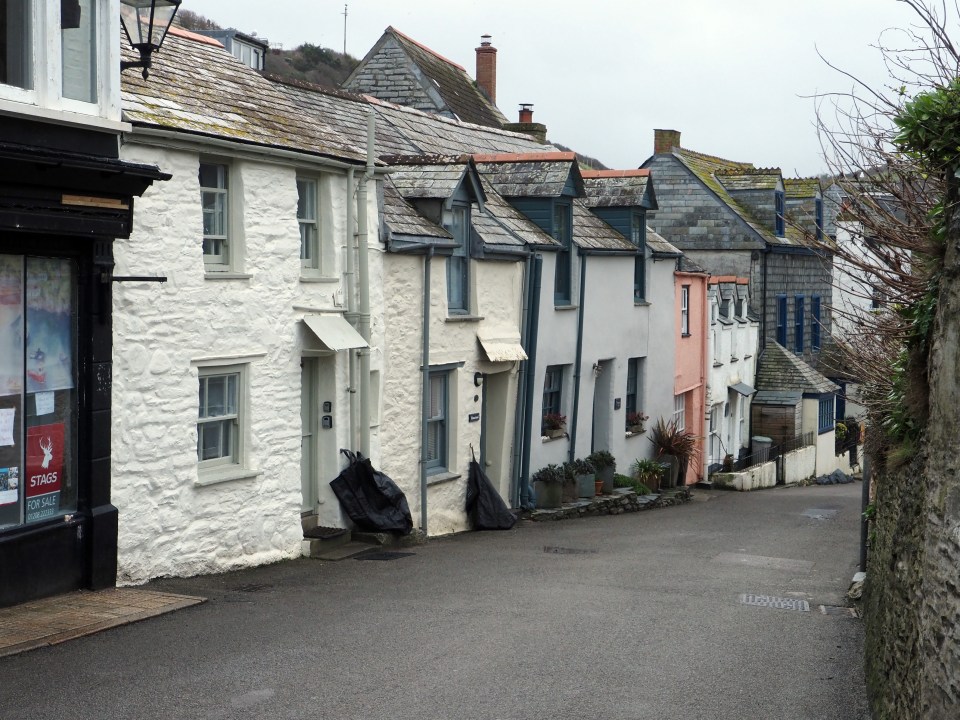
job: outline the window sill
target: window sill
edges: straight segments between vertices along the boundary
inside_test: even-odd
[[[231,481],[254,479],[261,475],[260,470],[231,466],[223,469],[212,470],[203,470],[199,471],[198,478],[194,482],[194,487],[203,487]]]
[[[448,315],[443,321],[447,323],[460,323],[479,322],[485,319],[484,316],[479,316],[467,314],[462,315]]]
[[[463,477],[459,474],[446,471],[438,472],[432,474],[428,474],[426,481],[428,486],[433,486],[457,480]]]
[[[641,431],[637,432],[626,431],[625,434],[625,438],[630,438],[640,436],[645,434],[645,431]]]
[[[340,277],[329,277],[318,275],[314,275],[301,273],[299,280],[302,283],[324,283],[331,284],[340,282]]]
[[[253,278],[252,274],[223,271],[213,271],[207,270],[205,273],[205,279],[210,280],[247,280]]]
[[[558,437],[551,437],[547,435],[542,435],[541,440],[543,444],[564,440],[569,440],[569,434],[565,433]]]
[[[692,336],[691,333],[687,332],[686,333],[682,333],[681,336],[683,338],[688,338]]]
[[[650,301],[644,300],[636,300],[635,298],[634,302],[634,306],[637,307],[646,307],[651,305]]]
[[[554,307],[555,311],[570,311],[579,309],[577,305],[555,305]]]

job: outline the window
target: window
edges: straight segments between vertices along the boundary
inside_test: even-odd
[[[228,214],[229,168],[225,164],[201,162],[199,168],[199,182],[201,190],[201,199],[203,222],[203,252],[205,263],[209,266],[221,266],[221,269],[226,269],[229,262],[229,218]]]
[[[32,29],[31,24],[32,4],[29,0],[5,0],[0,3],[0,45],[0,83],[24,89],[33,89]]]
[[[814,295],[811,299],[811,349],[815,351],[819,351],[821,347],[821,300],[820,296]]]
[[[817,240],[823,240],[823,227],[824,223],[823,212],[823,202],[821,198],[815,198],[815,231]]]
[[[714,405],[711,409],[709,417],[709,464],[716,464],[721,462],[721,442],[719,433],[721,405]]]
[[[786,347],[787,327],[787,300],[786,295],[777,295],[777,302],[776,329],[776,340],[781,346]]]
[[[690,285],[683,285],[681,288],[681,327],[680,327],[682,336],[690,336],[689,321],[689,305]]]
[[[77,452],[79,400],[78,394],[77,301],[76,267],[73,260],[0,254],[0,425],[0,528],[32,523],[74,512],[77,508],[78,494]]]
[[[449,372],[430,374],[429,414],[427,418],[427,461],[426,465],[428,472],[434,473],[447,470],[448,460],[448,432],[447,425]]]
[[[542,415],[557,414],[561,414],[562,386],[563,386],[564,366],[560,365],[555,365],[546,367],[544,383],[542,405]]]
[[[315,269],[320,267],[319,229],[317,207],[317,181],[310,179],[303,179],[297,178],[298,201],[297,212],[300,234],[300,258],[302,267]]]
[[[634,278],[634,301],[636,302],[645,300],[645,238],[646,232],[645,213],[635,213],[632,215],[631,234],[631,241],[638,249],[638,253],[635,259]]]
[[[458,245],[446,262],[447,276],[448,309],[451,314],[468,314],[470,310],[469,257],[470,221],[470,206],[463,204],[454,204],[450,224],[447,228],[453,236],[454,242]]]
[[[96,14],[97,0],[61,0],[61,27],[62,93],[63,97],[90,103],[97,102],[97,19]]]
[[[785,204],[783,191],[775,191],[775,211],[776,215],[775,220],[775,234],[779,237],[783,237],[785,233],[785,223],[784,210]]]
[[[632,413],[637,413],[642,411],[642,395],[641,391],[643,379],[643,358],[629,358],[627,368],[627,382],[625,396],[625,416],[627,419],[627,426],[631,425],[629,419]]]
[[[735,302],[735,316],[739,319],[745,318],[744,309],[744,300],[738,297]]]
[[[804,296],[798,295],[795,298],[795,351],[798,353],[803,351],[804,347],[804,303],[805,299]]]
[[[197,432],[198,437],[197,446],[198,462],[202,468],[224,465],[240,465],[240,394],[241,372],[238,370],[226,372],[217,368],[201,368],[199,378],[199,406]]]
[[[822,396],[819,401],[818,416],[818,434],[822,434],[834,429],[834,395],[830,395]]]
[[[571,204],[556,201],[553,206],[553,236],[561,245],[556,258],[554,298],[555,306],[565,306],[571,304],[572,281],[571,244]]]
[[[685,394],[684,394],[674,396],[674,412],[672,418],[678,431],[682,431],[685,430]]]

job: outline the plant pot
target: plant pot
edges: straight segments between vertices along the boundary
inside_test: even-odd
[[[578,497],[583,498],[594,498],[596,477],[594,473],[589,474],[579,475],[576,476],[576,484]]]
[[[634,434],[638,434],[643,433],[645,429],[644,425],[640,424],[641,425],[633,425],[628,427],[628,431]]]
[[[608,466],[603,468],[596,473],[598,480],[602,481],[602,488],[603,494],[612,494],[614,487],[614,482],[615,468],[612,466]]]
[[[680,461],[676,456],[670,455],[663,455],[661,463],[663,467],[663,471],[661,475],[661,481],[660,485],[661,489],[673,488],[677,486],[680,472]]]
[[[557,429],[551,429],[547,431],[547,435],[552,439],[560,438],[565,436],[566,432],[562,427]]]
[[[536,503],[536,507],[540,509],[555,509],[561,507],[561,501],[563,484],[559,483],[548,483],[537,480],[534,484],[534,490]]]
[[[604,494],[604,484],[602,479],[596,479],[595,482],[595,495],[598,496]]]

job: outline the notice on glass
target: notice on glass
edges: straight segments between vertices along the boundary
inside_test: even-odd
[[[39,392],[35,394],[36,415],[40,416],[49,414],[54,412],[55,404],[55,392]]]
[[[13,446],[15,443],[14,438],[15,408],[2,408],[0,411],[0,446]]]
[[[0,505],[7,505],[16,503],[19,499],[19,467],[11,467],[9,468],[0,468]]]

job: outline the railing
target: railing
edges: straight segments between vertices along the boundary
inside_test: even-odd
[[[816,432],[810,431],[786,440],[782,443],[763,448],[752,454],[742,457],[733,463],[731,471],[740,472],[776,459],[780,456],[806,446],[814,445],[816,441]]]

